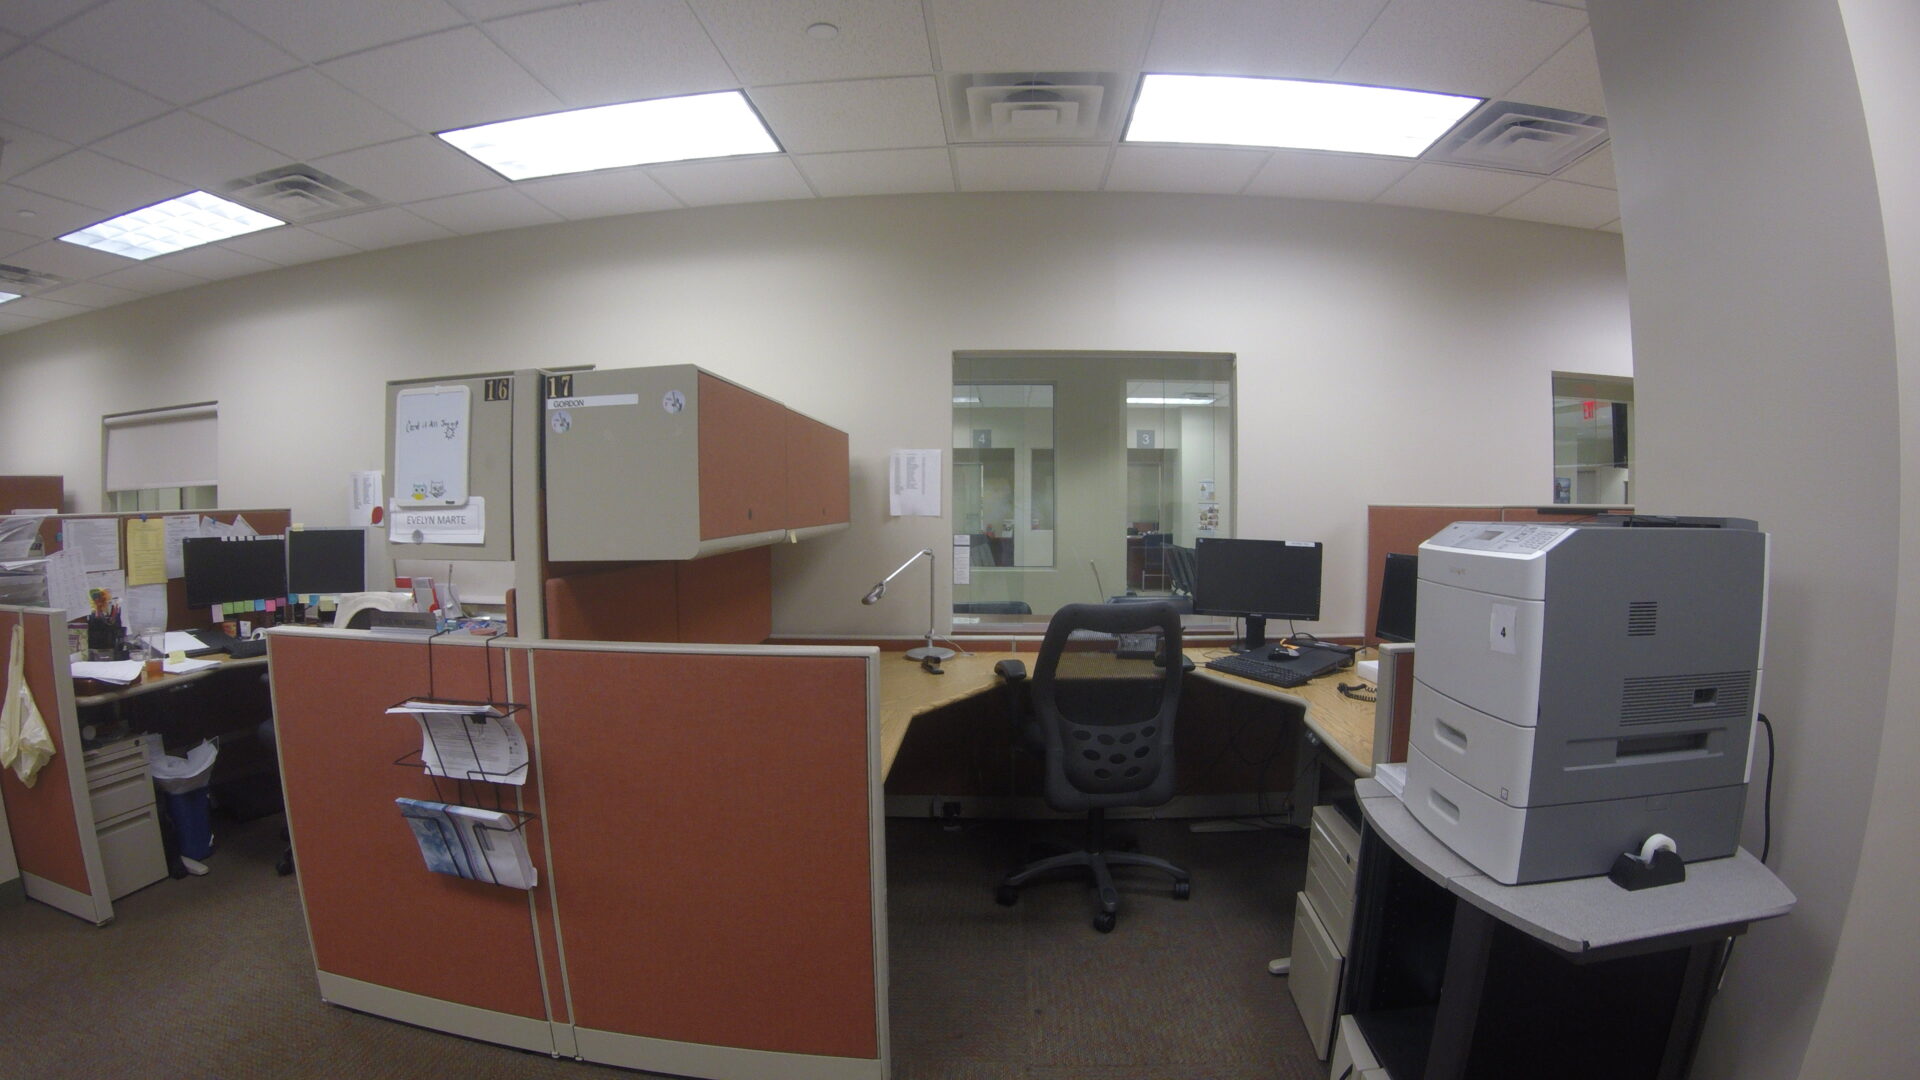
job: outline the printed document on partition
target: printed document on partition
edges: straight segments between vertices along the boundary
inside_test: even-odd
[[[63,548],[77,551],[81,559],[83,569],[90,572],[116,570],[122,567],[120,551],[118,520],[113,518],[69,518],[62,523]]]
[[[168,622],[169,608],[166,587],[163,583],[146,585],[130,585],[119,596],[123,621],[129,632],[135,634],[154,629],[164,629]]]
[[[167,578],[165,558],[166,526],[163,520],[130,518],[126,522],[126,561],[127,583],[131,586],[159,585],[164,587]]]
[[[165,577],[170,578],[185,577],[181,542],[186,538],[198,538],[204,536],[198,515],[167,515],[162,520],[164,540],[164,557]]]
[[[971,537],[967,534],[955,534],[953,538],[952,553],[952,576],[954,585],[970,585]]]
[[[449,804],[443,808],[459,835],[475,880],[521,889],[532,889],[538,878],[524,836],[511,815],[503,812]]]
[[[69,621],[86,616],[92,609],[81,558],[77,552],[63,550],[48,554],[45,560],[49,607],[64,610]]]
[[[524,786],[530,760],[527,744],[515,721],[486,706],[456,706],[414,701],[387,710],[391,713],[412,712],[422,731],[422,757],[429,774],[463,780],[480,780]]]
[[[891,453],[889,476],[890,512],[893,516],[940,516],[942,512],[941,449],[923,449],[919,450],[895,450]]]
[[[400,390],[395,397],[393,453],[394,477],[392,496],[397,503],[412,507],[452,507],[464,504],[468,497],[468,463],[470,428],[470,389],[465,386],[437,386]]]
[[[383,482],[383,470],[354,471],[350,474],[347,525],[369,527],[379,524]]]

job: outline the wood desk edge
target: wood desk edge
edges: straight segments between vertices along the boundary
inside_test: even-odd
[[[74,702],[76,709],[107,704],[148,693],[180,686],[218,672],[265,665],[269,659],[264,655],[235,659],[223,653],[203,658],[219,660],[219,666],[175,674],[165,674],[160,679],[140,681],[119,686],[99,683],[90,679],[74,679],[75,684],[90,683],[109,686],[107,690],[84,695],[75,695]]]
[[[917,664],[886,653],[879,660],[883,779],[889,772],[915,716],[998,689],[999,680],[992,670],[999,660],[1017,659],[1031,665],[1036,654],[996,651],[959,655],[943,663],[944,675],[930,675]],[[1216,647],[1184,649],[1196,667],[1191,674],[1224,686],[1300,706],[1308,728],[1326,748],[1360,779],[1372,776],[1373,705],[1350,701],[1337,695],[1336,682],[1350,674],[1344,670],[1297,688],[1298,693],[1206,668],[1205,662],[1219,651]]]

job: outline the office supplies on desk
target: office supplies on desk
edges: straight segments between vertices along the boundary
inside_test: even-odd
[[[1312,648],[1301,651],[1299,656],[1289,659],[1262,659],[1250,653],[1224,656],[1208,661],[1208,668],[1284,688],[1298,687],[1315,678],[1338,670],[1347,664],[1350,658],[1337,653]]]

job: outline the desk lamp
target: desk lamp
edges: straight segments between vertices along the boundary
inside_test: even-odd
[[[925,646],[908,650],[905,654],[905,658],[916,661],[924,661],[930,658],[939,661],[950,659],[957,654],[952,650],[936,646],[934,625],[936,612],[935,591],[936,582],[935,577],[936,560],[932,549],[922,549],[912,555],[895,570],[880,581],[863,598],[862,603],[869,606],[877,603],[885,593],[887,585],[920,558],[925,557],[929,563],[929,625]]]

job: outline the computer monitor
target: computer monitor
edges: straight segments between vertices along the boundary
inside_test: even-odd
[[[1390,552],[1385,558],[1374,636],[1387,642],[1414,642],[1417,583],[1417,555]]]
[[[356,528],[308,529],[290,531],[286,536],[288,592],[294,595],[359,593],[365,589],[365,530]]]
[[[232,602],[277,598],[287,596],[286,544],[281,537],[238,539],[208,538],[186,538],[181,542],[187,606],[197,608]]]
[[[1265,620],[1271,618],[1318,620],[1320,609],[1323,546],[1320,542],[1214,538],[1196,539],[1193,609],[1196,613],[1245,617],[1247,622],[1243,649],[1252,650],[1265,645]]]

